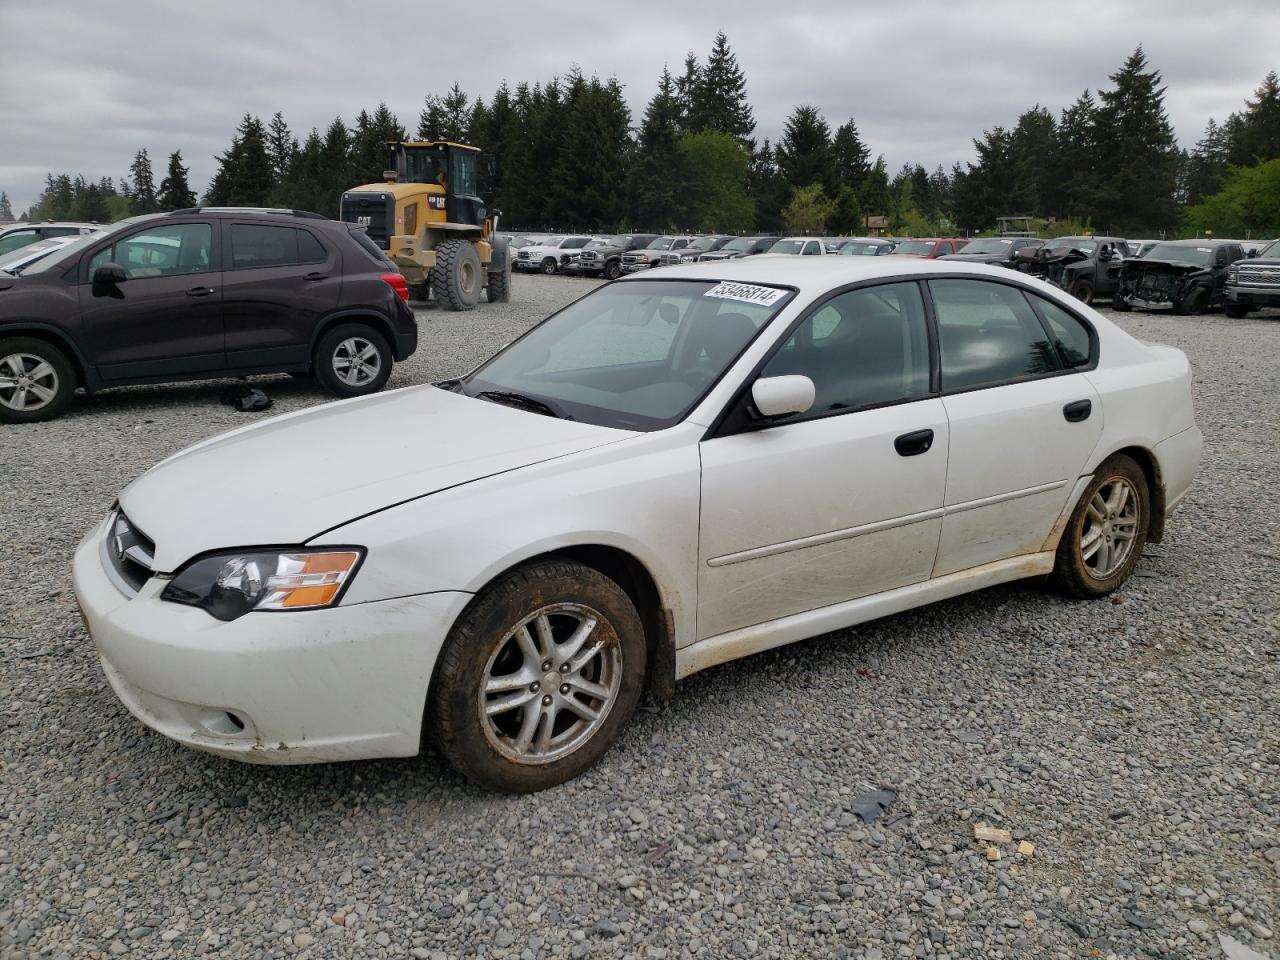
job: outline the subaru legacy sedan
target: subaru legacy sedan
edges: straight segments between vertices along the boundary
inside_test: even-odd
[[[1085,305],[1044,282],[1002,268],[892,257],[764,257],[680,266],[607,284],[551,316],[464,377],[289,413],[200,443],[167,459],[130,484],[74,555],[75,590],[110,685],[140,721],[189,746],[241,760],[276,764],[414,755],[425,737],[469,778],[502,791],[536,791],[583,773],[617,740],[645,690],[669,697],[676,680],[726,661],[1006,581],[1044,575],[1073,597],[1102,597],[1121,586],[1189,490],[1201,451],[1186,357],[1176,349],[1139,342]]]

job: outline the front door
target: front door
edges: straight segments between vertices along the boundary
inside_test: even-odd
[[[342,280],[338,250],[328,249],[312,231],[291,226],[233,222],[224,228],[223,314],[225,319],[227,364],[238,371],[259,368],[281,369],[308,364],[311,341],[319,320],[338,306]]]
[[[152,223],[90,254],[79,289],[83,336],[88,357],[104,380],[179,379],[185,374],[201,374],[221,370],[225,365],[221,281],[217,257],[216,224],[207,223]],[[104,263],[118,263],[128,279],[114,284],[93,284],[93,271]]]
[[[936,555],[947,468],[948,424],[941,399],[931,396],[929,343],[923,300],[918,284],[909,282],[861,288],[839,294],[814,309],[767,362],[760,376],[803,374],[815,382],[816,401],[807,413],[755,429],[734,428],[701,443],[702,478],[697,635],[699,639],[929,579]],[[745,424],[744,418],[729,417],[728,424]]]
[[[1085,375],[1071,370],[1088,365],[1091,339],[1078,319],[1050,302],[1013,286],[985,280],[950,279],[929,281],[938,326],[943,400],[950,426],[950,449],[944,517],[934,576],[940,576],[982,564],[1040,551],[1102,433],[1101,399]]]

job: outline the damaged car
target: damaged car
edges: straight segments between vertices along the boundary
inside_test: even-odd
[[[1020,251],[1016,256],[1019,270],[1041,277],[1065,290],[1083,302],[1090,303],[1095,295],[1107,295],[1113,292],[1118,281],[1118,271],[1112,273],[1107,269],[1129,255],[1129,247],[1123,237],[1069,236],[1045,241],[1041,248]]]
[[[989,237],[972,240],[956,253],[943,256],[938,259],[995,265],[1016,269],[1018,264],[1018,254],[1023,251],[1034,251],[1043,246],[1045,241],[1037,238],[1025,237]]]
[[[1144,257],[1125,260],[1121,266],[1117,288],[1113,295],[1112,309],[1125,311],[1135,307],[1160,310],[1194,316],[1223,303],[1229,265],[1246,257],[1239,242],[1193,239],[1158,243]]]

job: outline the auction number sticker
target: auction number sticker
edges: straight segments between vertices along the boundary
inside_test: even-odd
[[[786,296],[787,291],[770,287],[724,281],[706,292],[704,296],[709,297],[732,300],[766,306],[770,306]]]

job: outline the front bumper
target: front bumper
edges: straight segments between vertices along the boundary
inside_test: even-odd
[[[649,269],[657,265],[657,261],[643,261],[645,262],[624,263],[620,266],[623,273],[631,273],[638,272]]]
[[[1225,287],[1224,295],[1227,302],[1247,305],[1253,307],[1280,307],[1280,288],[1273,286],[1253,286],[1238,284],[1230,284]]]
[[[416,755],[427,692],[436,657],[452,623],[471,597],[461,592],[433,593],[311,611],[250,613],[225,623],[200,610],[159,599],[166,580],[152,577],[135,597],[127,597],[107,578],[99,545],[106,528],[100,524],[77,548],[73,563],[74,590],[87,628],[99,652],[105,674],[120,701],[145,725],[187,746],[237,760],[267,764],[290,764]]]

